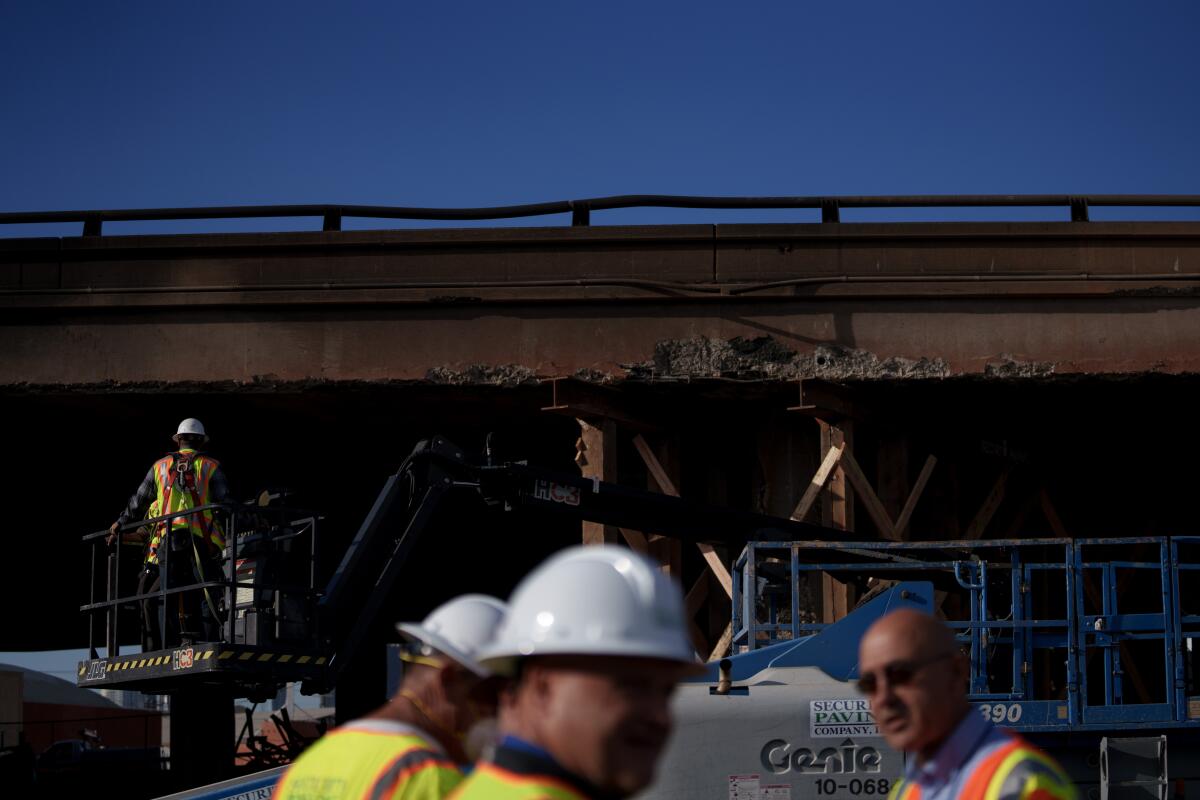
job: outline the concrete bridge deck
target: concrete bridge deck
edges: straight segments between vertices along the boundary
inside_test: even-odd
[[[588,380],[679,379],[726,376],[772,380],[816,376],[838,379],[1169,373],[1198,371],[1200,223],[1063,223],[800,224],[597,227],[0,239],[1,386],[339,381],[413,381],[512,384],[571,374]]]

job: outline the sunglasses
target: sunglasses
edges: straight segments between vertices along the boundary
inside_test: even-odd
[[[882,673],[883,677],[892,688],[909,684],[920,670],[929,665],[941,660],[953,657],[956,653],[952,651],[940,654],[921,661],[898,661],[887,664],[879,671],[862,674],[857,681],[856,685],[859,692],[868,696],[874,695],[879,685],[878,673]]]

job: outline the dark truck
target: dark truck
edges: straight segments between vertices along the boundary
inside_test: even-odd
[[[162,792],[167,783],[167,762],[159,747],[106,747],[86,739],[67,739],[54,743],[36,759],[35,767],[38,790],[37,797],[86,796],[90,797],[119,795],[124,798],[152,797]]]

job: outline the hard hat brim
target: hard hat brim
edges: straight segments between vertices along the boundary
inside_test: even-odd
[[[443,654],[481,678],[491,677],[495,673],[489,668],[470,656],[441,636],[424,629],[419,623],[398,623],[395,628],[403,637],[409,640],[420,642]]]
[[[565,647],[552,645],[532,646],[528,653],[514,652],[507,648],[486,650],[480,655],[478,662],[498,676],[512,677],[517,674],[519,662],[524,659],[545,656],[593,656],[597,658],[628,658],[654,662],[668,663],[686,668],[689,673],[693,669],[697,675],[706,669],[706,665],[694,659],[689,648],[686,652],[676,649],[670,651],[660,646],[631,643],[624,646],[614,646],[610,643],[598,644],[591,648],[579,645]]]

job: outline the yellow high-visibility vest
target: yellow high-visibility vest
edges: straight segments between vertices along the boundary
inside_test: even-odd
[[[327,734],[303,753],[283,774],[272,795],[273,800],[441,800],[464,779],[462,771],[448,759],[443,750],[409,726],[381,721],[364,720],[350,723]]]
[[[579,791],[565,783],[548,776],[518,774],[489,763],[480,763],[461,785],[451,794],[452,800],[588,800]]]
[[[186,448],[156,461],[153,467],[156,495],[150,516],[161,516],[207,505],[210,501],[210,480],[219,465],[216,460]],[[225,548],[223,535],[211,509],[170,520],[171,530],[185,529],[218,550]],[[156,524],[151,535],[146,563],[159,564],[158,550],[167,527],[165,521]],[[183,467],[189,458],[191,465],[190,474],[180,472],[179,467]]]

